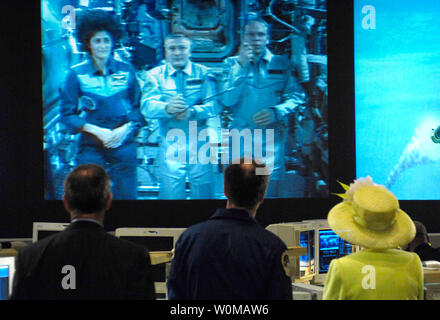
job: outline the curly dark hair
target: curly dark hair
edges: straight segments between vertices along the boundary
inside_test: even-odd
[[[76,32],[77,37],[78,41],[82,43],[85,49],[90,53],[90,40],[96,32],[101,31],[106,31],[112,36],[113,45],[119,40],[122,34],[122,29],[115,16],[110,12],[98,9],[94,9],[92,10],[86,10],[82,12],[77,15],[78,20]]]

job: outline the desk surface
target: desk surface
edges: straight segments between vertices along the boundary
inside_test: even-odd
[[[18,251],[16,249],[12,248],[9,248],[5,249],[0,249],[0,257],[16,256],[18,253]]]
[[[436,268],[423,268],[424,274],[424,283],[440,283],[440,269]]]

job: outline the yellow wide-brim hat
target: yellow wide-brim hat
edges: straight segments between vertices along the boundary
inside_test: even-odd
[[[356,186],[356,183],[349,188],[343,196],[344,201],[338,204],[331,209],[327,218],[329,225],[336,234],[352,244],[371,249],[385,249],[402,247],[412,241],[415,236],[416,232],[415,226],[412,220],[404,211],[400,209],[398,199],[384,186],[373,184],[371,178],[368,177]]]

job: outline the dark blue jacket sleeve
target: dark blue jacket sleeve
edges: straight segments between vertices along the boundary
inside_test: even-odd
[[[67,74],[63,88],[61,90],[61,108],[62,120],[61,120],[72,133],[78,133],[83,126],[86,122],[83,118],[79,117],[78,106],[78,100],[80,96],[80,86],[79,81],[75,72],[71,69]]]
[[[292,280],[283,266],[284,261],[283,258],[283,254],[287,251],[287,247],[283,245],[274,251],[272,258],[270,259],[271,263],[269,267],[270,272],[266,283],[267,285],[267,298],[271,300],[293,300],[292,291]]]

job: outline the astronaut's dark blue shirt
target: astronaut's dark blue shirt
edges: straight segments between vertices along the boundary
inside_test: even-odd
[[[283,267],[282,255],[287,251],[286,245],[275,235],[261,226],[247,211],[235,209],[218,209],[209,220],[188,228],[177,241],[168,281],[168,296],[170,300],[283,300],[292,300],[292,284]]]
[[[139,127],[144,121],[139,109],[140,97],[140,90],[134,68],[129,64],[110,58],[107,64],[109,75],[101,75],[100,72],[93,64],[90,59],[72,67],[67,74],[63,90],[61,92],[61,112],[63,116],[62,121],[72,133],[78,133],[85,123],[89,123],[103,128],[114,129],[130,121]],[[81,137],[90,143],[94,144],[92,137]]]

